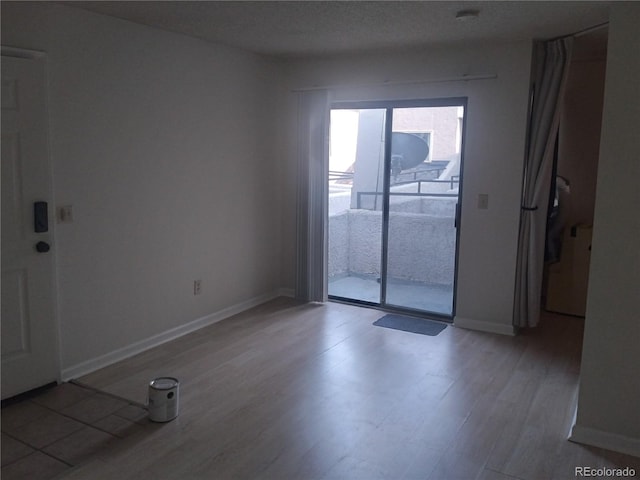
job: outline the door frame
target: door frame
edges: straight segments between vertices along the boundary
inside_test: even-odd
[[[51,268],[48,280],[51,287],[51,320],[54,334],[51,340],[54,352],[56,382],[60,383],[62,379],[61,334],[58,310],[58,302],[57,245],[58,245],[56,232],[57,214],[55,203],[53,176],[53,162],[51,152],[51,147],[49,97],[49,82],[48,59],[47,53],[43,51],[28,49],[12,46],[0,45],[0,52],[1,56],[40,62],[42,71],[42,84],[44,96],[44,103],[43,107],[46,150],[45,162],[47,167],[47,182],[45,194],[49,202],[49,234],[51,243],[53,247],[50,252],[51,258]]]
[[[383,190],[381,262],[380,269],[381,278],[380,297],[379,303],[328,295],[329,300],[371,307],[386,311],[412,314],[418,316],[440,320],[452,323],[456,314],[458,273],[461,229],[461,210],[463,191],[466,124],[468,113],[468,97],[444,97],[428,99],[411,99],[368,101],[341,101],[330,103],[329,111],[352,109],[356,110],[377,109],[385,109],[385,141]],[[460,168],[458,188],[458,196],[454,220],[456,231],[455,238],[454,267],[452,311],[449,315],[386,304],[386,279],[388,263],[389,205],[390,196],[391,138],[393,122],[393,109],[400,108],[420,108],[422,107],[462,107],[464,111],[462,126],[460,146]],[[328,189],[326,189],[325,205],[328,205]],[[326,224],[328,225],[328,209]]]

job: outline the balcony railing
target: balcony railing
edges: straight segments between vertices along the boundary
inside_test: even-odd
[[[390,192],[388,196],[409,197],[444,197],[457,198],[459,194],[455,193],[430,193],[408,192]],[[356,205],[357,210],[362,208],[362,196],[379,196],[383,195],[383,192],[357,192]]]

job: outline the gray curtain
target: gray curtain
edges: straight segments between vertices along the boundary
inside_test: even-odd
[[[539,322],[547,212],[553,162],[554,147],[558,131],[562,98],[564,93],[571,55],[572,38],[536,43],[534,53],[534,79],[527,153],[525,160],[525,164],[516,276],[514,314],[514,326],[519,327],[534,327]]]
[[[296,298],[306,301],[323,301],[327,299],[326,289],[327,221],[328,136],[329,114],[329,96],[326,90],[299,92],[298,117],[298,180],[297,203],[297,243]]]

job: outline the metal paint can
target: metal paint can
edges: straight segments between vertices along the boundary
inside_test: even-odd
[[[149,383],[148,394],[148,405],[149,419],[154,422],[167,422],[172,420],[177,417],[179,405],[179,382],[176,378],[170,377],[160,377],[153,380]]]

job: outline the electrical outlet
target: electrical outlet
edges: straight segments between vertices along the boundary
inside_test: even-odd
[[[195,295],[199,295],[201,292],[201,280],[197,279],[199,280],[194,280],[193,287],[193,294]]]

